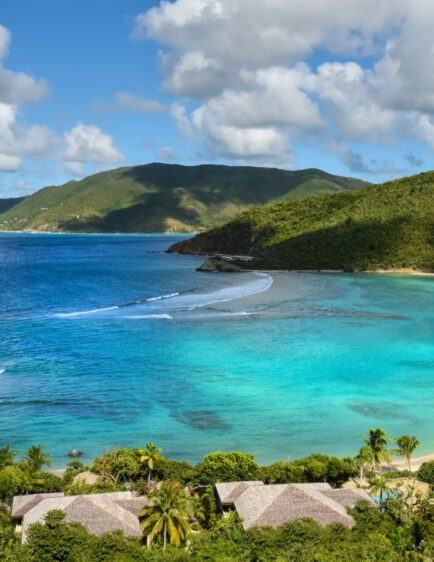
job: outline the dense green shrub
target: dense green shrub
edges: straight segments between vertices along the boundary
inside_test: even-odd
[[[206,456],[204,462],[196,464],[196,468],[199,480],[204,483],[210,483],[234,481],[245,480],[255,480],[258,476],[259,466],[254,459],[254,455],[238,452],[222,453],[224,452],[216,452]]]
[[[19,495],[25,493],[27,489],[25,476],[21,469],[16,465],[12,466],[7,466],[2,470],[0,472],[0,500],[4,501],[12,499],[14,495]]]
[[[164,480],[166,479],[175,480],[183,484],[187,484],[194,481],[196,475],[196,471],[189,463],[171,460],[164,457],[160,460],[154,461],[153,478],[160,480]]]
[[[419,469],[417,474],[419,479],[430,484],[434,484],[434,460],[426,462],[424,462]]]
[[[91,471],[100,475],[114,485],[133,479],[137,479],[147,474],[147,470],[143,464],[139,460],[139,456],[134,450],[123,448],[116,448],[115,450],[106,453],[101,457],[95,458],[91,467]]]

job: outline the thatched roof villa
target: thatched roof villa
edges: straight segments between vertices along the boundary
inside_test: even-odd
[[[59,509],[65,512],[65,521],[74,521],[82,523],[92,533],[98,536],[110,531],[121,530],[127,535],[142,537],[142,533],[139,522],[138,515],[141,509],[145,506],[147,501],[145,497],[135,497],[131,491],[119,492],[72,496],[66,496],[62,493],[34,494],[14,497],[11,515],[18,525],[18,531],[22,531],[22,542],[25,542],[27,529],[31,524],[42,520],[44,515],[54,509]]]
[[[334,489],[326,483],[292,484],[282,484],[266,485],[260,481],[238,482],[220,483],[215,485],[222,510],[235,509],[242,520],[243,527],[246,531],[256,526],[271,526],[276,527],[293,521],[298,518],[305,517],[311,517],[323,526],[332,523],[340,523],[350,528],[355,524],[355,520],[347,513],[345,507],[354,507],[358,501],[365,500],[377,507],[365,490],[361,489]]]

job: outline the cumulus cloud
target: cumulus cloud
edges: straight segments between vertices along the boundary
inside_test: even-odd
[[[0,154],[0,171],[7,172],[13,172],[18,170],[21,168],[22,162],[20,158],[3,154]]]
[[[115,146],[111,136],[103,133],[97,126],[84,124],[80,122],[73,128],[63,134],[65,146],[63,152],[63,160],[66,162],[92,162],[100,164],[115,164],[124,161],[125,158],[121,151]]]
[[[73,175],[77,177],[81,177],[84,176],[84,166],[82,162],[72,161],[66,161],[62,163],[61,168],[65,170]]]
[[[170,111],[181,134],[199,139],[212,156],[234,158],[261,158],[278,150],[283,161],[292,151],[288,146],[297,142],[317,143],[339,157],[351,170],[360,173],[392,169],[388,162],[374,166],[367,164],[359,153],[348,147],[348,142],[393,143],[397,135],[427,143],[434,151],[434,34],[434,13],[431,0],[403,0],[397,4],[394,0],[310,0],[304,3],[276,0],[266,3],[255,0],[163,0],[160,4],[136,16],[133,36],[139,39],[154,39],[166,47],[160,54],[163,88],[173,94],[198,101],[200,105],[190,115],[181,104],[173,104]],[[319,51],[322,62],[317,68],[307,66],[308,58]],[[373,62],[366,66],[367,54]]]
[[[49,151],[55,149],[59,141],[58,135],[44,125],[34,125],[26,128],[18,124],[16,119],[17,115],[17,107],[8,104],[0,103],[0,156],[2,156],[0,164],[0,169],[8,169],[13,165],[17,170],[21,165],[21,159],[24,157],[38,157],[46,155]]]
[[[112,102],[110,104],[106,104],[103,102],[96,102],[92,104],[91,109],[96,112],[122,112],[145,113],[159,113],[167,110],[166,106],[155,100],[146,99],[127,92],[119,92],[114,94]]]
[[[11,40],[11,35],[9,30],[0,24],[0,60],[4,58],[8,53]]]
[[[5,103],[18,104],[25,102],[38,102],[47,97],[49,93],[49,89],[47,81],[43,79],[37,80],[30,76],[22,72],[13,72],[4,68],[1,62],[8,52],[11,39],[11,34],[6,28],[0,25],[0,101]]]

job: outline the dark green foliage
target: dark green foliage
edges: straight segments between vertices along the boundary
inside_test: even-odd
[[[0,501],[9,501],[16,495],[24,494],[27,490],[26,485],[26,479],[21,469],[17,466],[8,466],[0,471]]]
[[[299,466],[294,463],[286,463],[283,461],[278,461],[272,465],[261,467],[259,468],[258,479],[263,481],[266,484],[290,483],[303,482],[305,481],[303,467]]]
[[[434,484],[434,460],[431,461],[425,462],[424,462],[419,469],[418,474],[418,478],[421,480],[430,484]]]
[[[14,464],[14,460],[16,456],[18,453],[18,451],[12,449],[10,445],[8,445],[0,449],[0,470],[6,467]]]
[[[167,231],[190,232],[195,229],[222,224],[253,205],[258,205],[278,200],[292,200],[316,194],[360,188],[368,184],[359,180],[331,175],[316,169],[290,171],[267,168],[205,165],[191,167],[156,163],[143,166],[125,167],[93,175],[78,181],[71,181],[64,185],[47,187],[28,197],[7,211],[0,206],[0,228],[4,230],[27,229],[80,232],[163,232]]]
[[[44,523],[34,523],[29,527],[27,535],[27,547],[33,559],[43,562],[74,560],[86,560],[86,558],[79,558],[85,551],[91,548],[94,538],[81,523],[64,521],[65,515],[63,511],[59,510],[53,510],[44,515]]]
[[[177,461],[168,459],[164,457],[160,460],[154,461],[153,477],[159,480],[163,480],[167,479],[171,480],[175,480],[182,484],[187,484],[193,482],[196,476],[196,470],[188,463],[184,461]]]
[[[224,452],[216,452],[206,456],[204,462],[196,464],[196,468],[199,481],[206,484],[210,483],[236,481],[243,480],[253,480],[257,479],[259,466],[254,459],[254,455],[238,452],[222,453]]]
[[[239,255],[250,255],[255,258],[247,264],[249,268],[266,269],[311,270],[326,269],[352,271],[407,268],[423,271],[434,271],[434,171],[424,174],[365,188],[361,190],[307,198],[299,201],[262,206],[247,211],[221,228],[215,229],[173,246],[171,251],[190,253],[225,253]],[[246,266],[246,262],[236,262],[241,266]]]
[[[95,458],[91,467],[91,471],[98,474],[109,483],[115,486],[123,482],[140,478],[147,474],[147,470],[139,461],[139,457],[134,450],[123,448],[116,448],[115,450],[106,453],[101,457]]]
[[[39,471],[35,473],[35,481],[38,482],[34,484],[32,489],[32,493],[43,493],[58,492],[63,489],[63,483],[62,478],[58,477],[58,476],[48,472]]]
[[[356,476],[357,471],[349,459],[340,459],[323,455],[311,455],[309,457],[288,463],[283,461],[279,461],[269,466],[264,467],[260,467],[258,474],[259,479],[264,481],[265,484],[284,483],[307,482],[327,482],[333,486],[338,487],[345,482],[351,477]]]

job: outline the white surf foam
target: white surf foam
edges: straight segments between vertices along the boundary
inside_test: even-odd
[[[85,315],[93,314],[107,311],[116,310],[120,307],[118,306],[112,306],[114,307],[109,307],[89,310],[76,312],[66,313],[57,313],[53,315],[56,317],[61,318],[78,316]]]
[[[174,319],[168,314],[146,314],[144,315],[131,315],[123,316],[123,318],[130,319],[165,319],[170,320]]]
[[[147,299],[146,298],[144,302],[151,302],[160,300],[165,299],[173,298],[174,297],[179,296],[179,294],[181,293],[177,292],[175,293],[164,295],[153,297]]]
[[[187,295],[182,295],[176,299],[176,305],[183,305],[188,310],[192,310],[213,304],[230,301],[257,294],[261,293],[269,289],[273,283],[273,279],[271,275],[264,273],[252,273],[258,278],[245,284],[223,288],[210,293]]]
[[[273,283],[273,279],[270,274],[262,273],[251,273],[255,278],[251,281],[238,285],[227,287],[206,293],[188,291],[180,293],[178,292],[148,298],[143,300],[110,307],[73,312],[53,314],[58,318],[67,318],[102,313],[132,307],[136,310],[145,312],[148,308],[149,314],[141,314],[122,316],[124,318],[136,319],[157,318],[173,319],[166,311],[179,310],[192,310],[218,303],[230,301],[260,293],[268,290]]]
[[[7,369],[0,369],[0,375],[4,373],[6,370]]]

